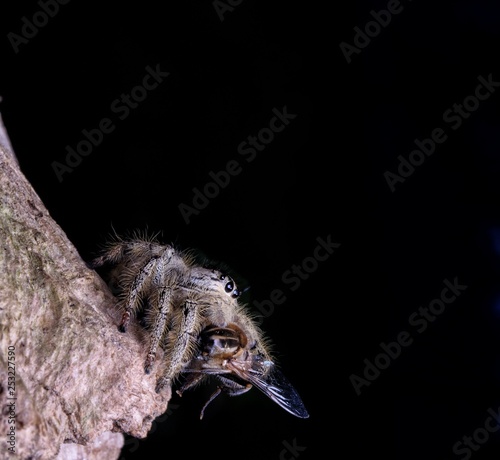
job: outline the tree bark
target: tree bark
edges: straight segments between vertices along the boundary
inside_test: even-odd
[[[146,436],[154,419],[166,411],[171,390],[159,395],[155,392],[156,374],[144,375],[145,350],[138,330],[130,329],[125,335],[117,330],[119,312],[115,309],[116,302],[103,281],[93,270],[89,269],[63,231],[53,220],[37,195],[22,173],[0,120],[0,390],[0,434],[0,458],[39,459],[103,459],[110,460],[118,458],[123,444],[123,432],[142,439]],[[11,379],[15,373],[15,386]]]

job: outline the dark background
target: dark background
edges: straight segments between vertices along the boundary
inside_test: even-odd
[[[340,456],[347,458],[378,455],[388,459],[462,459],[470,456],[452,451],[454,445],[484,426],[489,411],[500,409],[500,310],[499,127],[500,87],[477,106],[455,131],[442,114],[474,93],[479,75],[500,82],[500,6],[494,1],[401,1],[400,11],[348,64],[339,44],[354,44],[355,26],[364,29],[373,11],[387,9],[388,1],[325,3],[260,2],[245,0],[220,19],[211,1],[177,2],[161,7],[147,0],[128,6],[121,2],[69,2],[15,53],[7,34],[21,34],[23,16],[29,19],[42,7],[33,0],[2,5],[0,109],[22,169],[53,216],[87,261],[114,230],[119,234],[139,229],[160,232],[162,241],[195,248],[227,264],[251,286],[246,299],[251,304],[268,299],[272,290],[281,288],[286,298],[262,324],[273,343],[281,368],[300,393],[311,417],[305,421],[291,416],[256,389],[238,398],[219,397],[208,409],[202,422],[198,412],[213,389],[205,387],[174,398],[168,416],[160,417],[146,440],[127,439],[123,459],[180,455],[253,459],[294,458],[283,443],[297,443],[301,460]],[[407,160],[416,139],[426,139],[435,128],[443,128],[448,138],[392,193],[383,173],[397,173],[400,155]],[[187,224],[179,210],[180,203],[192,205],[193,191],[211,181],[209,171],[218,172],[236,158],[244,169]],[[414,339],[358,397],[349,378],[354,374],[362,377],[366,359],[373,363],[382,343],[392,342],[404,330]],[[283,109],[298,116],[249,164],[237,151],[239,143],[269,126],[273,108]],[[74,147],[106,117],[116,126],[60,183],[52,162],[65,163],[66,146]],[[110,104],[141,83],[148,65],[171,74],[121,121]],[[329,237],[341,246],[293,291],[281,278],[286,271],[313,255],[318,239]],[[440,296],[445,278],[468,287],[420,334],[408,317]],[[471,458],[499,458],[500,431],[491,434]]]

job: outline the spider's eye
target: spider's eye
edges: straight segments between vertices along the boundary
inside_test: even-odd
[[[221,280],[225,280],[227,277],[228,281],[225,285],[225,292],[229,294],[233,297],[235,298],[239,296],[240,295],[240,291],[236,288],[234,281],[229,276],[222,274],[221,274],[219,278]]]
[[[231,293],[234,289],[234,285],[232,281],[229,281],[225,286],[225,290],[227,293]]]

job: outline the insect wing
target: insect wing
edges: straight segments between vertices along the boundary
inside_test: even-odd
[[[257,376],[253,375],[250,381],[252,383],[274,401],[279,405],[290,413],[300,418],[308,418],[309,415],[299,395],[293,386],[279,370],[274,365],[264,379]]]
[[[245,379],[254,385],[275,402],[290,413],[300,418],[308,418],[309,415],[300,397],[295,389],[292,385],[280,371],[276,367],[271,361],[264,361],[259,364],[267,368],[267,372],[263,373],[254,369],[244,374]]]

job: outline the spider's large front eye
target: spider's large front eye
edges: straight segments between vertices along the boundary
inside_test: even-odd
[[[239,290],[236,287],[234,282],[228,276],[229,280],[225,285],[225,291],[233,297],[237,298],[240,294]],[[223,279],[226,277],[222,278],[221,276],[221,279]]]

